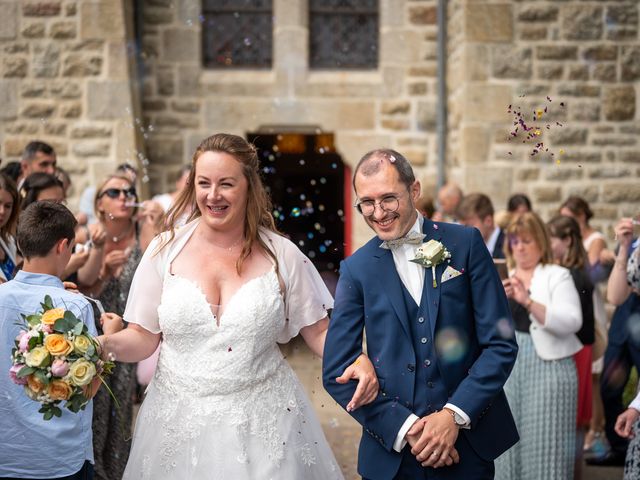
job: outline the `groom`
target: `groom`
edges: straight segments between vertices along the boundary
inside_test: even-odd
[[[359,452],[358,472],[366,479],[484,479],[494,477],[493,460],[518,441],[518,435],[503,389],[515,361],[517,350],[509,308],[501,282],[478,230],[453,224],[435,223],[417,214],[415,204],[420,194],[420,187],[407,160],[395,151],[382,149],[367,153],[359,162],[354,172],[354,187],[358,200],[357,208],[377,236],[342,263],[333,312],[324,348],[323,383],[328,392],[345,408],[354,392],[356,384],[336,377],[361,354],[364,328],[366,332],[367,352],[375,366],[381,391],[374,402],[350,412],[364,429]],[[430,245],[428,255],[444,248],[450,253],[450,259],[436,254],[434,270],[414,263],[416,247],[432,239],[441,243]]]

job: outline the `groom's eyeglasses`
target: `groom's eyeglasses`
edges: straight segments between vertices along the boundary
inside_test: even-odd
[[[100,194],[98,198],[100,198],[106,195],[108,197],[112,199],[118,199],[122,193],[126,198],[133,197],[137,196],[135,188],[132,187],[128,189],[123,189],[111,188],[107,189]]]
[[[382,211],[391,213],[397,211],[399,207],[399,200],[397,196],[389,195],[384,197],[378,202],[371,200],[366,200],[356,203],[355,208],[364,216],[372,216],[375,212],[376,206],[379,206]]]

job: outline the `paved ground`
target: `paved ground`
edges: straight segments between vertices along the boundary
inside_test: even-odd
[[[283,351],[301,380],[313,404],[323,426],[326,435],[347,480],[360,480],[356,472],[357,450],[361,432],[360,426],[338,406],[323,389],[321,381],[320,360],[311,354],[304,343],[297,339],[283,347]],[[622,480],[622,468],[599,468],[589,467],[584,469],[583,480]]]

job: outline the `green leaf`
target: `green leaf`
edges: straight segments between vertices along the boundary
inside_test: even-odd
[[[43,384],[48,385],[50,382],[50,378],[46,376],[46,374],[44,370],[39,370],[39,369],[34,372],[34,377],[41,381]]]
[[[24,317],[28,324],[33,327],[41,323],[41,321],[42,315],[38,314],[32,314],[34,315],[29,315]]]
[[[28,349],[29,351],[36,347],[38,345],[40,338],[39,340],[39,336],[37,337],[31,337],[28,342]]]
[[[63,318],[71,322],[73,322],[74,325],[74,327],[76,322],[80,322],[80,321],[71,311],[67,310],[64,312],[64,316]]]
[[[69,331],[74,329],[75,325],[75,322],[71,321],[66,318],[62,318],[55,321],[53,329],[56,332],[61,333],[65,333]]]
[[[82,334],[82,333],[84,326],[83,322],[78,322],[73,329],[74,335],[78,336],[78,335]]]
[[[51,408],[53,413],[56,417],[61,417],[62,413],[62,411],[59,407],[55,406]]]
[[[47,311],[53,309],[54,307],[52,300],[52,298],[48,295],[46,295],[44,299],[44,301],[41,305],[44,311]]]
[[[51,420],[53,416],[53,412],[50,410],[48,410],[44,415],[44,420],[47,421]]]
[[[92,357],[96,354],[96,350],[94,345],[92,343],[88,348],[86,354],[91,357]]]
[[[20,369],[16,375],[18,378],[22,378],[26,377],[30,375],[36,371],[36,368],[34,367],[25,366]]]

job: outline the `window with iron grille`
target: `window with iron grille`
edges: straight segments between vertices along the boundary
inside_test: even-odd
[[[264,69],[271,68],[272,62],[272,49],[273,15],[272,0],[202,0],[202,41],[203,63],[206,68],[228,69],[233,68],[247,68]]]
[[[378,0],[309,0],[309,27],[310,69],[377,69],[378,58],[379,16]]]

